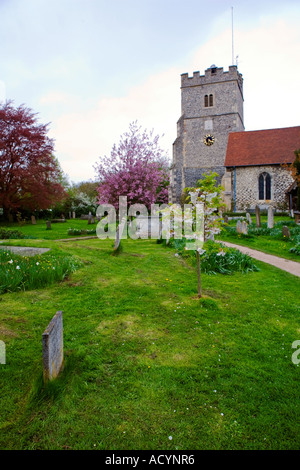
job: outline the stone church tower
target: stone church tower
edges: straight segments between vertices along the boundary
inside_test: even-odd
[[[236,66],[230,66],[228,71],[224,72],[222,68],[213,65],[205,71],[205,75],[200,75],[200,72],[194,72],[192,78],[185,74],[181,74],[181,116],[177,124],[177,137],[173,145],[173,161],[171,173],[171,179],[170,202],[179,204],[184,187],[195,186],[198,179],[205,173],[216,171],[219,175],[219,180],[225,187],[225,197],[230,205],[231,193],[231,176],[229,172],[226,178],[224,165],[229,132],[244,131],[243,114],[243,79]]]

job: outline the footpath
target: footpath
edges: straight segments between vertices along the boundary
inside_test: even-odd
[[[300,277],[300,263],[272,255],[240,245],[234,244],[227,242],[222,241],[220,242],[226,246],[238,249],[240,251],[258,260],[272,265],[278,268],[286,271],[296,276]]]

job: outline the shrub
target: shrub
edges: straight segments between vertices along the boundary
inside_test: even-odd
[[[83,229],[69,228],[68,230],[68,234],[71,235],[81,235],[85,234],[90,235],[96,234],[96,229]]]
[[[62,281],[67,276],[81,266],[81,262],[72,256],[60,253],[51,254],[47,253],[30,257],[21,256],[5,250],[0,249],[0,294],[10,291],[23,290],[28,290],[46,286],[58,281]]]
[[[240,272],[245,273],[253,271],[260,271],[257,267],[250,256],[242,253],[237,249],[225,247],[223,244],[211,241],[207,241],[204,245],[204,251],[201,255],[201,271],[210,274],[214,274],[218,273],[225,274],[231,274],[235,272]],[[190,261],[192,265],[196,266],[196,251],[189,250],[185,250],[185,246],[186,240],[184,239],[178,240],[170,239],[169,246],[176,249],[177,254],[185,258]],[[166,245],[165,239],[162,243]]]
[[[0,228],[0,239],[24,239],[25,237],[25,235],[21,232],[17,230],[9,230],[2,228]]]

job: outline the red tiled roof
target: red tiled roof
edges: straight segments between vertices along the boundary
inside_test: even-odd
[[[300,126],[295,127],[254,131],[249,131],[230,133],[229,136],[225,161],[225,166],[229,167],[236,166],[243,166],[262,165],[275,164],[292,163],[295,159],[294,151],[300,148]]]

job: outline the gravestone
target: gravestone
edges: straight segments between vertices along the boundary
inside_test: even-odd
[[[257,204],[255,208],[256,220],[256,225],[257,227],[261,227],[261,220],[260,213],[260,209],[258,205]]]
[[[290,236],[290,231],[288,227],[287,226],[283,226],[282,229],[282,233],[283,237],[287,238],[289,239],[291,235]]]
[[[6,350],[4,341],[0,340],[0,364],[6,364]]]
[[[36,223],[36,219],[34,215],[31,216],[31,221],[34,226]]]
[[[228,220],[228,216],[226,214],[224,217],[224,223],[226,223],[227,225],[229,218]]]
[[[43,371],[44,383],[57,377],[62,369],[64,356],[63,351],[63,318],[62,311],[58,311],[52,319],[44,332],[42,336],[43,352]]]
[[[244,221],[243,220],[241,224],[241,228],[242,232],[241,233],[246,235],[248,234],[248,230],[247,223]]]
[[[76,217],[76,215],[74,211],[72,213],[72,218],[75,219]]]
[[[274,210],[272,206],[269,206],[268,209],[268,222],[267,224],[268,228],[273,228],[274,226]]]
[[[88,225],[90,225],[92,220],[92,216],[91,213],[89,213],[88,218]]]
[[[45,229],[50,230],[51,230],[51,221],[46,221],[47,228]]]
[[[236,229],[237,233],[241,234],[242,232],[242,224],[240,220],[237,221]]]
[[[114,251],[116,251],[119,247],[121,239],[125,226],[127,222],[126,218],[120,222],[117,228],[116,232],[116,236],[114,246]]]
[[[69,212],[69,219],[71,219],[71,212]]]
[[[252,223],[251,215],[247,212],[246,215],[247,221],[249,224],[253,224]]]

